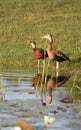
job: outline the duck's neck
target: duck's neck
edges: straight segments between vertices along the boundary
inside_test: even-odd
[[[50,41],[48,45],[47,51],[51,51],[52,50],[52,46],[53,40],[52,38],[51,40],[48,41]]]
[[[47,49],[48,50],[52,50],[52,45],[53,44],[49,43]]]

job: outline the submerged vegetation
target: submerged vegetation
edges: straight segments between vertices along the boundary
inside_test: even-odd
[[[33,39],[38,43],[37,47],[45,48],[46,50],[47,46],[47,41],[42,40],[41,37],[42,36],[50,32],[53,36],[54,41],[53,46],[53,48],[57,49],[63,52],[70,57],[70,58],[72,62],[70,63],[66,62],[61,64],[61,68],[65,69],[67,68],[71,70],[72,69],[76,70],[81,69],[81,19],[81,1],[79,0],[52,0],[48,1],[36,0],[35,1],[31,0],[13,0],[15,1],[9,0],[0,0],[0,64],[3,65],[9,65],[22,66],[27,67],[28,65],[31,66],[34,64],[36,67],[37,61],[31,54],[31,48],[28,44],[27,42],[29,39]],[[54,63],[50,62],[52,68],[54,64]],[[45,61],[48,62],[48,59]]]

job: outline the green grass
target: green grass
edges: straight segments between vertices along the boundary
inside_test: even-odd
[[[29,65],[32,66],[33,64],[37,65],[37,61],[31,54],[31,46],[29,46],[27,42],[29,39],[33,39],[38,42],[37,47],[45,48],[46,50],[48,43],[47,45],[47,40],[42,40],[41,37],[42,36],[50,32],[53,36],[54,41],[53,46],[53,48],[57,49],[63,52],[68,56],[69,56],[72,61],[71,63],[66,62],[61,64],[61,68],[65,69],[67,68],[71,70],[71,69],[75,69],[76,70],[81,69],[81,1],[79,0],[46,0],[0,0],[0,64],[3,65],[8,65],[6,64],[12,65],[21,66],[25,67]],[[56,63],[51,63],[51,67],[52,65]],[[48,61],[47,59],[46,62]]]

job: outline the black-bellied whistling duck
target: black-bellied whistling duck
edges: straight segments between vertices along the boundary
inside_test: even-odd
[[[47,49],[48,56],[51,60],[55,60],[56,62],[56,68],[58,71],[59,67],[59,62],[62,62],[67,60],[70,61],[70,60],[65,54],[60,51],[56,50],[53,50],[52,47],[53,39],[51,34],[48,34],[42,37],[43,38],[50,40],[49,41],[49,43]]]
[[[46,59],[44,58],[48,57],[47,51],[43,50],[45,49],[40,48],[36,48],[36,42],[31,40],[29,42],[32,46],[32,55],[38,59],[38,67],[39,69],[40,59]]]

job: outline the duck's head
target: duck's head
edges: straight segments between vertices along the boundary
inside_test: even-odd
[[[35,48],[36,48],[36,42],[32,40],[29,40],[28,43],[31,44],[32,47]]]
[[[45,35],[41,38],[46,39],[48,39],[51,43],[52,41],[52,35],[51,34],[47,34]]]

